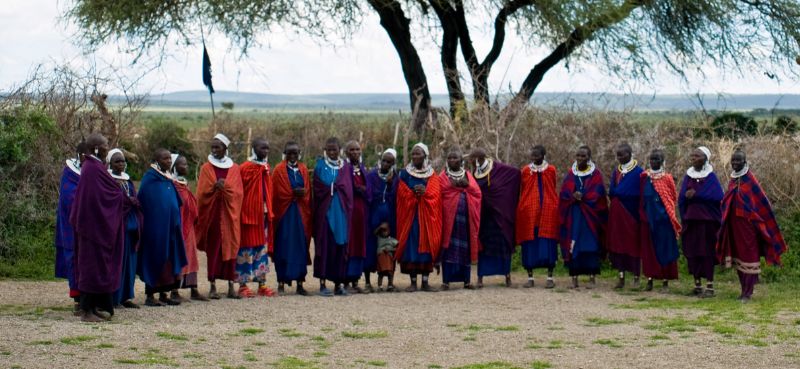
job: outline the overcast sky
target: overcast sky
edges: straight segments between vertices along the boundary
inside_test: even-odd
[[[407,92],[398,58],[377,18],[368,16],[359,32],[346,44],[335,47],[318,45],[313,39],[288,33],[273,33],[264,45],[252,51],[246,59],[239,60],[236,52],[228,50],[229,43],[223,37],[213,36],[208,42],[213,68],[213,82],[217,90],[286,94]],[[93,63],[101,68],[110,65],[132,76],[143,74],[144,67],[130,66],[132,56],[119,51],[115,45],[110,45],[93,54],[86,55],[70,40],[76,29],[59,19],[60,12],[70,0],[4,0],[0,12],[0,91],[7,90],[26,78],[34,66],[43,63],[68,63],[79,68]],[[538,91],[561,92],[630,92],[650,94],[739,93],[755,93],[800,94],[800,82],[787,80],[779,82],[768,79],[761,70],[753,70],[744,78],[734,74],[724,74],[711,68],[706,77],[692,76],[689,85],[666,72],[657,73],[655,83],[646,84],[609,78],[590,65],[583,65],[568,72],[563,64],[559,64],[545,78]],[[137,88],[154,93],[203,89],[201,74],[202,46],[171,47],[169,57],[158,70],[147,73]],[[548,50],[526,50],[519,38],[510,33],[500,58],[495,65],[490,80],[493,90],[517,88],[532,67]],[[432,93],[445,93],[446,89],[435,45],[430,38],[420,37],[417,47],[421,54]],[[490,46],[491,35],[476,29],[473,36],[479,55],[484,55]]]

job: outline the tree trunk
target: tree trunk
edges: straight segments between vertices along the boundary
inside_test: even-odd
[[[385,30],[399,56],[409,93],[413,127],[416,132],[421,132],[425,124],[432,116],[431,98],[423,65],[411,39],[410,28],[410,20],[405,15],[399,2],[392,0],[368,0],[368,2],[379,15],[381,25]]]
[[[436,13],[442,27],[443,31],[441,50],[441,63],[448,91],[450,107],[450,114],[451,118],[455,119],[459,109],[463,109],[466,105],[465,97],[460,82],[460,76],[457,64],[458,40],[459,35],[458,26],[454,17],[455,10],[446,1],[440,0],[430,0],[430,3]]]

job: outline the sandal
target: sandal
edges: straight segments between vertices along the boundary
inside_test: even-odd
[[[269,297],[273,297],[277,295],[277,293],[273,290],[266,286],[263,286],[258,288],[257,294],[258,296]],[[240,296],[241,294],[241,289],[240,291]]]
[[[245,298],[252,298],[256,296],[254,292],[247,286],[245,286],[247,285],[239,287],[237,295],[240,297]]]

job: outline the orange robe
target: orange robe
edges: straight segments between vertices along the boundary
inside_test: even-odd
[[[286,161],[282,161],[274,169],[272,176],[272,192],[271,197],[274,214],[274,219],[273,224],[279,224],[280,220],[293,202],[297,202],[306,236],[308,248],[310,246],[312,227],[311,200],[311,182],[307,167],[302,163],[298,163],[299,171],[304,180],[305,196],[299,199],[295,197],[288,175],[288,170]],[[268,249],[271,254],[274,252],[274,247],[271,242]],[[272,237],[274,240],[275,227],[271,228]],[[312,264],[309,252],[308,265]]]
[[[198,215],[197,199],[186,184],[175,181],[176,189],[182,202],[181,211],[182,232],[184,240],[184,246],[188,264],[182,269],[182,275],[186,275],[198,272],[199,266],[197,251],[197,243],[195,231]]]
[[[216,246],[209,245],[208,232],[213,223],[219,223],[221,234],[221,249],[222,261],[235,260],[240,243],[240,219],[242,206],[243,190],[239,165],[235,164],[228,170],[223,189],[215,192],[214,188],[217,178],[212,164],[207,162],[201,168],[197,189],[198,206],[199,216],[196,231],[198,249],[207,252]],[[212,214],[215,204],[221,210],[216,214]]]
[[[533,241],[535,228],[539,229],[538,233],[539,237],[557,240],[559,236],[559,229],[560,221],[558,209],[559,199],[557,190],[556,167],[550,164],[541,173],[541,194],[540,190],[538,173],[532,171],[530,166],[526,165],[521,170],[521,180],[520,197],[517,209],[516,234],[517,244],[521,244],[525,241]]]
[[[420,237],[418,249],[419,254],[430,253],[434,261],[437,259],[441,244],[442,216],[440,178],[435,174],[427,179],[426,190],[423,196],[416,196],[413,191],[404,181],[400,180],[398,184],[397,203],[397,219],[398,245],[395,255],[396,260],[402,260],[402,255],[405,250],[415,213],[417,214],[420,227]]]
[[[268,248],[272,248],[272,242],[271,235],[273,215],[272,206],[272,181],[270,177],[270,169],[268,164],[264,165],[249,161],[240,166],[243,190],[243,197],[241,213],[241,240],[240,247],[254,247],[268,245]]]

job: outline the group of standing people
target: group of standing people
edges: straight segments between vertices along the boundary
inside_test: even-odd
[[[145,283],[146,306],[177,305],[186,300],[179,290],[189,289],[189,298],[202,301],[221,298],[215,281],[228,281],[227,298],[274,296],[295,282],[297,295],[309,294],[303,286],[311,258],[310,241],[314,239],[313,276],[320,281],[319,295],[328,296],[374,292],[370,275],[378,273],[377,291],[394,291],[395,264],[411,279],[407,291],[434,291],[429,278],[434,269],[442,273],[442,290],[461,282],[467,289],[482,288],[484,276],[500,275],[511,286],[511,259],[518,244],[528,277],[525,287],[534,287],[533,269],[547,268],[546,289],[555,287],[553,276],[559,248],[575,289],[580,275],[588,275],[591,289],[605,255],[620,275],[616,288],[624,288],[627,272],[633,275],[635,288],[644,272],[648,291],[653,289],[653,280],[662,280],[664,290],[678,275],[679,238],[695,284],[694,295],[713,297],[714,265],[736,266],[742,288],[740,299],[749,300],[760,271],[760,256],[776,265],[786,247],[763,189],[749,170],[744,152],[736,150],[731,160],[733,170],[728,190],[725,194],[710,164],[711,152],[703,146],[694,150],[679,193],[672,175],[664,171],[664,151],[652,150],[648,169],[641,168],[628,144],[619,144],[608,190],[587,146],[581,146],[557,191],[557,169],[546,161],[546,149],[539,144],[530,150],[530,163],[518,169],[490,158],[482,148],[465,155],[457,148],[447,153],[445,170],[436,174],[426,144],[413,145],[408,164],[398,170],[396,150],[384,150],[376,168],[366,169],[358,141],[347,142],[343,148],[337,138],[329,138],[312,174],[300,160],[301,147],[295,142],[285,143],[282,160],[273,170],[267,162],[270,147],[265,139],[252,140],[249,160],[239,166],[228,155],[229,139],[220,133],[212,139],[207,161],[201,166],[195,194],[188,186],[186,157],[158,148],[137,192],[127,173],[123,150],[109,150],[107,139],[94,133],[77,147],[77,157],[66,162],[61,182],[56,237],[57,257],[56,276],[68,279],[77,314],[85,321],[110,320],[115,307],[139,308],[133,301],[136,275]],[[198,291],[198,251],[206,252],[209,293],[205,296]],[[265,284],[272,257],[278,282],[277,293]],[[478,281],[473,286],[471,268],[477,263]],[[363,275],[365,287],[358,286]],[[255,292],[248,284],[257,283]]]

